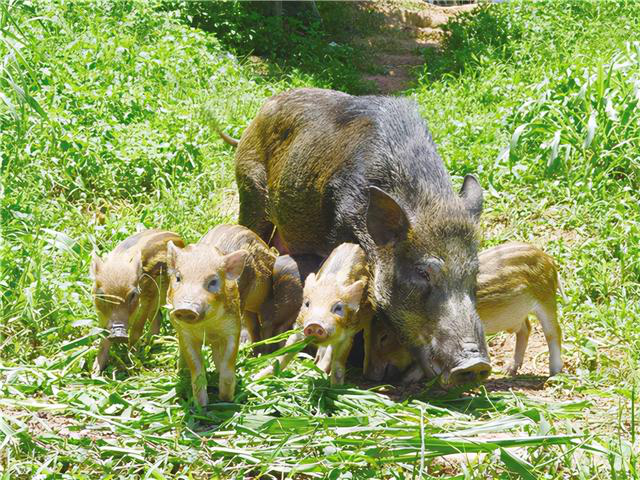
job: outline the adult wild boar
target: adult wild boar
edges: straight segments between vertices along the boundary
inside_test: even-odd
[[[372,275],[371,300],[378,314],[393,326],[428,375],[440,375],[444,385],[458,385],[485,379],[491,371],[481,323],[476,311],[477,224],[482,208],[482,190],[474,176],[466,176],[459,196],[454,193],[451,181],[425,123],[421,118],[414,103],[403,99],[378,96],[357,97],[334,91],[317,89],[298,89],[275,96],[267,101],[240,138],[236,155],[236,176],[240,198],[239,223],[252,229],[284,253],[325,257],[342,242],[359,243],[365,250]]]

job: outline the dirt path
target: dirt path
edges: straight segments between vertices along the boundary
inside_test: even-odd
[[[441,27],[451,18],[459,13],[473,9],[474,5],[443,7],[435,6],[420,0],[387,0],[368,3],[366,7],[381,15],[383,23],[382,31],[370,36],[354,41],[360,43],[375,51],[373,68],[377,73],[363,75],[365,79],[374,83],[381,94],[392,94],[409,88],[412,81],[412,70],[423,66],[424,58],[421,49],[438,47],[443,39],[443,31]]]

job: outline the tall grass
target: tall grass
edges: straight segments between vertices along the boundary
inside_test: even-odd
[[[567,373],[547,383],[545,401],[514,392],[480,390],[438,397],[426,390],[405,398],[394,388],[333,387],[303,353],[288,371],[256,383],[249,378],[270,358],[253,358],[245,348],[240,354],[238,391],[233,403],[217,403],[215,386],[209,394],[214,402],[200,410],[190,401],[189,380],[176,368],[177,344],[167,324],[158,340],[142,342],[133,352],[114,347],[112,365],[98,378],[89,374],[99,333],[89,294],[88,264],[91,250],[106,251],[139,227],[170,227],[191,241],[217,223],[235,220],[232,153],[209,129],[209,112],[238,136],[267,96],[297,86],[326,86],[358,91],[361,85],[333,59],[327,76],[314,63],[297,66],[278,57],[256,68],[227,52],[215,35],[187,25],[183,8],[135,2],[58,2],[37,0],[0,3],[0,219],[0,470],[4,478],[544,478],[637,478],[636,390],[639,355],[638,148],[637,97],[638,51],[633,36],[640,17],[630,3],[509,4],[482,8],[451,25],[451,40],[437,56],[429,55],[427,70],[412,93],[422,107],[454,177],[476,171],[487,191],[485,220],[487,244],[514,238],[540,243],[558,259],[569,299],[563,308]],[[241,11],[245,6],[234,3],[216,7]],[[216,385],[216,375],[210,367],[210,385]],[[283,73],[275,82],[273,68]]]

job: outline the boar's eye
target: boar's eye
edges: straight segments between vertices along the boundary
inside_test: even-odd
[[[178,284],[181,280],[181,276],[179,272],[175,272],[175,280]]]
[[[333,305],[330,312],[341,317],[343,317],[345,313],[345,307],[343,302],[338,302]]]
[[[443,260],[436,258],[431,258],[422,263],[417,265],[416,270],[420,277],[421,277],[428,281],[433,281],[437,279],[443,267]]]
[[[220,289],[220,281],[218,277],[213,277],[208,281],[206,289],[210,292],[213,293],[217,293]]]
[[[419,265],[417,266],[416,267],[416,271],[420,277],[421,277],[427,281],[431,280],[430,279],[429,268],[425,265]]]
[[[310,306],[310,301],[307,299],[305,299],[303,303],[303,305],[306,309],[307,308]]]

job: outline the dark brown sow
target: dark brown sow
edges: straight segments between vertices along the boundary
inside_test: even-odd
[[[484,336],[475,301],[478,232],[477,225],[482,207],[482,191],[474,176],[466,176],[460,194],[454,193],[451,181],[428,130],[414,103],[403,99],[376,96],[356,97],[330,90],[300,89],[277,95],[268,100],[242,135],[236,154],[236,176],[240,197],[239,222],[255,231],[267,242],[272,241],[282,253],[327,257],[334,248],[345,242],[357,243],[364,249],[372,278],[372,302],[378,317],[391,326],[427,373],[438,376],[449,386],[485,379],[491,371]]]

